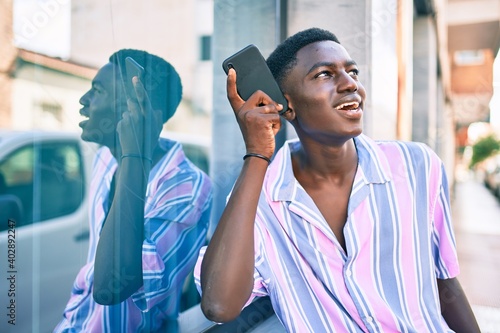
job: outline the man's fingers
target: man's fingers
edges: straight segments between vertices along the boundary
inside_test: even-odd
[[[275,114],[264,114],[266,115],[262,115],[270,127],[279,129],[281,125],[281,119],[279,115]]]
[[[272,125],[272,128],[274,136],[276,136],[279,131],[281,127],[281,118],[279,115],[278,117],[274,117],[271,121]]]
[[[284,107],[280,104],[273,102],[266,94],[262,93],[264,95],[255,96],[260,99],[255,103],[262,106],[258,107],[259,112],[267,114],[274,113],[279,113],[283,108]]]
[[[139,114],[140,114],[141,110],[139,109],[141,109],[137,101],[131,98],[127,98],[127,107],[130,113]]]
[[[252,94],[249,98],[245,103],[248,109],[254,109],[261,113],[279,113],[283,108],[282,104],[277,103],[273,100],[265,93],[259,90]]]
[[[233,110],[236,112],[240,109],[245,102],[239,95],[237,91],[236,78],[236,71],[232,68],[230,68],[228,72],[227,81],[227,96]]]
[[[259,108],[261,112],[268,113],[275,113],[275,112],[279,113],[283,108],[282,104],[277,103],[272,99],[264,92],[259,90],[252,94],[248,100],[247,99],[247,104],[252,105]]]
[[[146,92],[143,83],[139,80],[137,76],[132,77],[132,81],[138,102],[140,107],[139,109],[145,117],[148,107],[146,106],[150,105],[150,102],[149,97]]]
[[[283,106],[277,103],[273,100],[265,93],[262,91],[257,91],[252,94],[247,101],[243,100],[239,95],[237,91],[236,76],[236,71],[231,67],[228,72],[227,81],[227,96],[232,108],[236,112],[241,109],[246,102],[250,107],[258,107],[270,105],[273,105],[273,107],[264,109],[266,113],[273,112],[278,112],[282,110]]]

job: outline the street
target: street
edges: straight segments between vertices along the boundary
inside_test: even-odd
[[[478,178],[470,173],[462,173],[457,179],[452,197],[452,211],[461,271],[458,278],[462,285],[472,306],[483,333],[493,333],[500,332],[500,200],[493,196]]]

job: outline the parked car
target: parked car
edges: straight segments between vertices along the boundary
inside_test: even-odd
[[[500,199],[500,154],[495,154],[497,155],[492,156],[483,162],[484,168],[484,182],[486,187],[496,196]]]
[[[92,159],[96,146],[82,142],[77,133],[69,133],[29,131],[25,132],[1,131],[0,137],[0,252],[4,256],[0,260],[1,283],[0,288],[0,303],[4,320],[0,320],[0,332],[50,332],[59,320],[70,293],[75,276],[86,260],[89,234],[87,218],[87,194]]]
[[[86,263],[89,237],[87,193],[91,174],[91,164],[98,145],[82,142],[78,133],[31,131],[0,131],[0,255],[0,279],[0,306],[3,320],[0,321],[0,332],[51,332],[61,318],[65,306],[69,298],[73,282],[79,270]],[[181,142],[188,158],[208,174],[209,162],[209,141],[191,136],[165,132],[161,135]],[[196,300],[191,283],[185,285],[185,307],[191,306]]]

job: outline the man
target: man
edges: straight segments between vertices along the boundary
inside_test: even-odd
[[[327,31],[315,28],[300,32],[284,41],[269,57],[267,62],[290,105],[284,116],[295,128],[299,139],[286,142],[268,166],[275,149],[274,137],[280,127],[279,111],[283,108],[261,92],[256,92],[245,102],[237,95],[236,74],[233,69],[227,77],[227,94],[243,135],[247,150],[243,166],[214,234],[205,252],[201,251],[195,272],[202,291],[202,311],[213,321],[224,322],[234,319],[254,297],[269,295],[278,317],[289,332],[453,332],[479,332],[474,316],[456,278],[459,272],[453,233],[449,214],[448,187],[442,163],[430,149],[422,144],[397,142],[375,142],[362,134],[362,118],[366,93],[358,78],[358,67],[334,35]]]
[[[80,112],[87,119],[81,122],[82,139],[98,143],[102,147],[97,151],[90,190],[90,240],[88,261],[78,274],[62,320],[56,328],[55,332],[153,332],[173,328],[179,312],[179,299],[185,278],[193,268],[199,248],[205,243],[211,204],[211,185],[208,177],[191,163],[185,156],[179,143],[159,137],[163,124],[173,116],[182,96],[181,81],[175,69],[165,60],[144,51],[125,49],[114,53],[93,79],[91,89],[79,100],[83,107]],[[143,78],[128,82],[125,70],[125,58],[130,56],[146,69]]]

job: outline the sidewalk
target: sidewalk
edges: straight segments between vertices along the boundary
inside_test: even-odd
[[[461,267],[461,273],[458,278],[462,285],[473,308],[483,333],[493,333],[500,332],[500,201],[491,194],[480,181],[469,174],[465,174],[457,181],[452,201],[452,211],[456,237],[458,254]]]

